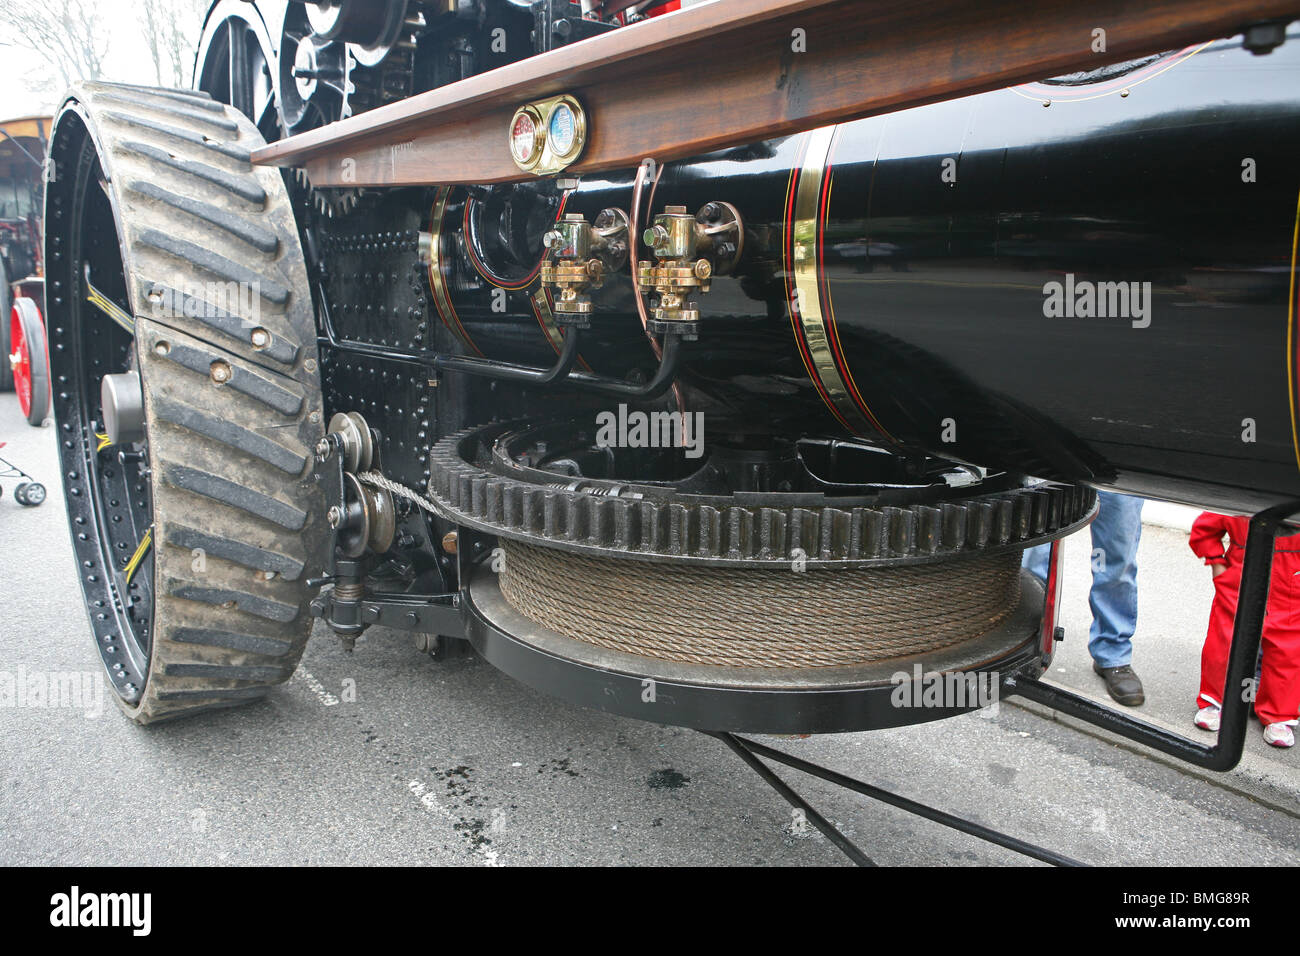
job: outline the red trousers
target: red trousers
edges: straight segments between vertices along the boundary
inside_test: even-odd
[[[1255,712],[1263,724],[1283,722],[1296,724],[1300,705],[1300,610],[1297,606],[1300,584],[1292,554],[1286,554],[1280,550],[1275,555],[1269,602],[1262,634],[1262,673],[1255,697]],[[1202,653],[1201,682],[1198,707],[1207,702],[1222,704],[1227,664],[1242,568],[1241,551],[1230,545],[1226,570],[1214,578],[1215,596],[1211,610],[1207,635]],[[1246,688],[1228,689],[1228,693],[1246,693]]]

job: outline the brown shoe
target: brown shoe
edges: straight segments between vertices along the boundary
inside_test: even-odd
[[[1105,668],[1101,667],[1094,662],[1093,667],[1094,671],[1103,678],[1108,692],[1113,699],[1122,705],[1131,707],[1143,704],[1145,700],[1143,685],[1130,665]]]

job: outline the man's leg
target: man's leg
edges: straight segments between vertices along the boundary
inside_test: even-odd
[[[1038,578],[1041,583],[1046,584],[1050,562],[1051,543],[1026,549],[1023,554],[1022,561],[1022,567],[1028,570]]]
[[[1093,581],[1089,598],[1093,619],[1090,634],[1089,650],[1094,660],[1094,669],[1104,678],[1110,695],[1122,704],[1134,706],[1145,701],[1141,683],[1131,668],[1132,651],[1131,640],[1137,621],[1137,574],[1136,557],[1141,535],[1141,513],[1144,499],[1099,491],[1100,507],[1098,516],[1091,526],[1093,549],[1091,560]]]

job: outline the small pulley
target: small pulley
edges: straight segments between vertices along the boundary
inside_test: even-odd
[[[344,470],[354,474],[367,471],[372,467],[374,455],[374,442],[369,426],[360,414],[355,412],[335,413],[330,420],[326,441],[337,443],[343,458]]]
[[[344,473],[344,503],[342,507],[331,508],[328,514],[329,523],[337,532],[338,545],[347,558],[358,558],[368,550],[382,554],[391,549],[396,529],[395,501],[387,490],[365,486],[354,474]]]
[[[374,437],[365,419],[357,412],[340,412],[331,417],[327,434],[317,451],[324,459],[337,450],[342,466],[342,504],[331,507],[327,513],[328,524],[336,531],[339,548],[347,558],[358,558],[368,550],[381,554],[387,552],[393,544],[396,528],[396,511],[393,496],[387,489],[375,486],[365,476],[376,463]]]

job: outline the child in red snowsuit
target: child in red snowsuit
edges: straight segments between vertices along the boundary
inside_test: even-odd
[[[1290,536],[1276,539],[1267,609],[1262,634],[1262,671],[1255,699],[1255,713],[1264,726],[1265,741],[1275,746],[1289,747],[1295,743],[1291,727],[1300,722],[1300,576],[1300,537]],[[1196,726],[1217,731],[1240,583],[1249,519],[1204,512],[1194,522],[1189,542],[1191,549],[1213,569],[1215,594],[1202,656],[1201,679]],[[1241,692],[1230,687],[1226,693]]]

